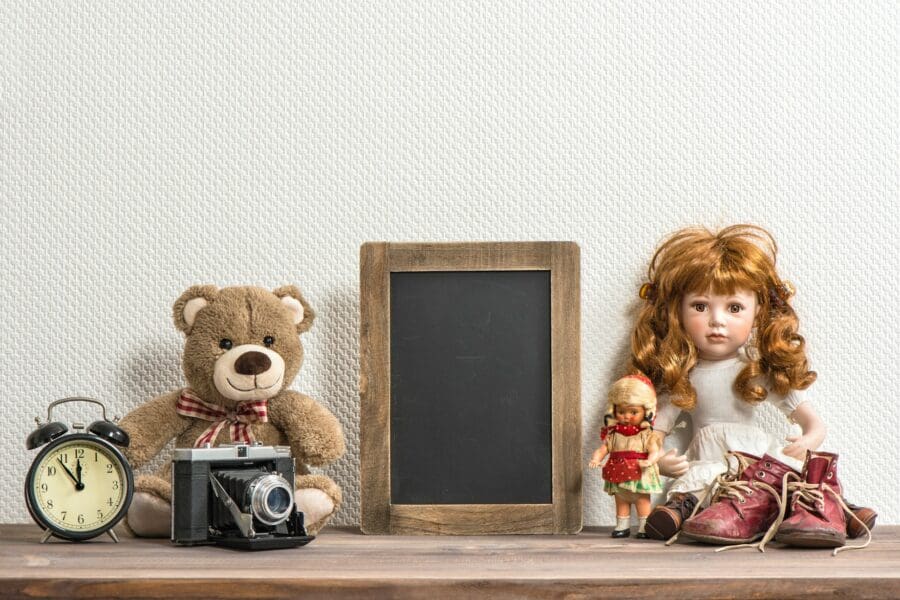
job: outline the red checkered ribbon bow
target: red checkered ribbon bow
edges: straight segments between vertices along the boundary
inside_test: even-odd
[[[207,443],[213,443],[221,430],[226,424],[230,424],[230,433],[231,441],[251,444],[254,440],[249,425],[256,422],[267,422],[267,400],[261,400],[249,401],[238,404],[235,411],[228,411],[219,406],[205,402],[197,396],[190,390],[186,388],[182,392],[176,404],[176,413],[185,416],[214,422],[195,440],[194,447],[200,447]]]

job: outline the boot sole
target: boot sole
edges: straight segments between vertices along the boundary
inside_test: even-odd
[[[679,531],[680,525],[673,520],[672,517],[664,512],[659,511],[650,515],[645,524],[645,531],[650,539],[665,541],[669,539]]]
[[[689,533],[689,532],[682,529],[682,536],[699,542],[716,545],[722,545],[724,546],[751,543],[760,540],[764,535],[764,533],[759,533],[750,538],[740,539],[728,538],[706,535]]]
[[[812,548],[832,548],[845,546],[846,540],[846,535],[834,536],[822,533],[798,532],[788,532],[776,534],[774,541],[790,546]]]

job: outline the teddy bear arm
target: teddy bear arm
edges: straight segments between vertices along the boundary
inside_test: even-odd
[[[130,435],[130,443],[125,453],[133,468],[140,468],[154,458],[168,442],[184,432],[190,424],[190,420],[178,415],[175,409],[181,390],[177,390],[158,397],[142,405],[124,417],[119,424]]]
[[[296,459],[300,462],[314,466],[321,466],[336,460],[344,453],[345,445],[341,426],[336,417],[324,407],[305,395],[289,390],[275,402],[270,403],[270,417],[272,424],[283,431],[287,438]]]

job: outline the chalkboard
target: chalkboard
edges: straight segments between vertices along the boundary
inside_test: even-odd
[[[478,243],[446,244],[367,243],[361,247],[360,278],[361,324],[360,427],[361,526],[365,533],[573,533],[581,528],[580,310],[579,249],[572,242]]]
[[[391,502],[401,504],[552,503],[552,440],[550,338],[550,271],[484,271],[480,272],[442,272],[392,273],[390,287],[391,309]]]

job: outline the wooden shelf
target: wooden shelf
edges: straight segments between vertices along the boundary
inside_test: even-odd
[[[864,550],[846,551],[833,558],[830,551],[791,549],[772,544],[764,554],[749,548],[716,553],[713,547],[683,542],[668,548],[655,541],[610,539],[608,529],[589,528],[576,536],[366,536],[351,528],[329,528],[305,548],[253,553],[210,547],[178,548],[163,540],[142,540],[120,535],[121,543],[115,545],[107,536],[80,545],[53,540],[40,545],[41,532],[33,525],[0,525],[0,597],[77,598],[282,598],[336,596],[366,598],[425,598],[429,600],[446,597],[557,598],[585,595],[616,598],[695,598],[749,597],[760,598],[900,598],[900,527],[877,526],[872,544]]]

